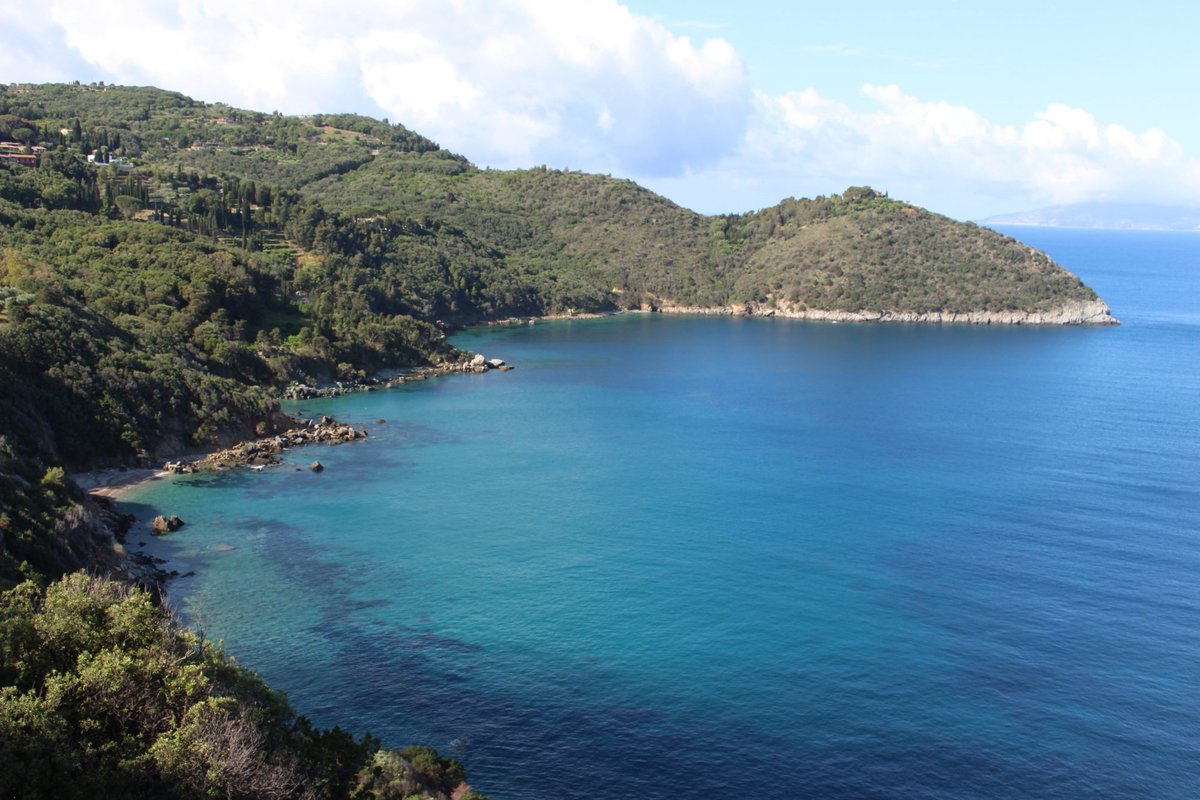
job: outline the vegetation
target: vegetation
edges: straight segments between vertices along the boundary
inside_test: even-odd
[[[251,250],[315,256],[304,276],[364,292],[361,307],[454,326],[502,315],[614,310],[657,300],[704,306],[758,300],[825,309],[929,312],[947,310],[1049,310],[1068,300],[1094,300],[1093,292],[1042,256],[999,234],[949,220],[860,187],[813,200],[790,199],[758,212],[709,218],[690,212],[625,180],[540,168],[516,171],[480,170],[404,127],[353,115],[281,116],[206,104],[160,90],[93,86],[12,87],[0,97],[0,119],[33,130],[50,148],[120,163],[73,178],[98,212],[107,216],[153,219]]]
[[[6,588],[0,620],[0,796],[394,797],[417,792],[447,793],[461,778],[461,767],[421,748],[392,753],[338,731],[316,731],[254,678],[163,616],[141,592],[74,575],[42,592],[28,576],[60,577],[81,567],[121,575],[110,512],[82,494],[64,469],[159,462],[167,455],[210,448],[283,425],[274,397],[286,383],[360,379],[374,370],[451,362],[463,357],[444,342],[447,329],[512,316],[612,310],[662,304],[713,306],[752,301],[786,308],[889,311],[1044,310],[1096,295],[1044,256],[990,231],[954,222],[861,187],[746,214],[703,217],[622,179],[541,168],[507,172],[482,170],[403,126],[346,113],[297,117],[240,110],[157,89],[76,85],[0,86],[0,588]]]
[[[464,779],[462,765],[426,747],[409,747],[399,753],[382,749],[369,735],[358,739],[339,729],[318,730],[254,675],[229,660],[210,642],[178,626],[142,591],[77,572],[43,590],[28,580],[0,596],[0,794],[6,798],[249,798],[446,798]]]

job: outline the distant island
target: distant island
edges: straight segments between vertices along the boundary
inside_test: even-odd
[[[1030,211],[992,216],[978,222],[982,225],[1052,227],[1086,229],[1139,230],[1156,231],[1200,232],[1200,208],[1138,204],[1101,203],[1097,202],[1054,206]]]
[[[292,425],[277,401],[291,386],[364,386],[386,371],[417,369],[432,373],[484,367],[446,342],[449,331],[481,322],[628,311],[737,314],[825,320],[982,324],[1117,324],[1096,293],[1043,253],[992,230],[954,221],[862,186],[744,214],[703,217],[626,180],[553,169],[484,170],[402,125],[351,114],[280,115],[205,103],[163,89],[75,84],[0,86],[0,590],[0,651],[14,656],[0,663],[0,796],[252,796],[469,798],[460,764],[421,747],[382,751],[375,740],[315,729],[265,686],[194,634],[179,630],[150,599],[158,589],[121,546],[121,515],[72,481],[68,471],[102,467],[162,465],[165,459],[284,434]],[[146,594],[96,576],[150,584]]]

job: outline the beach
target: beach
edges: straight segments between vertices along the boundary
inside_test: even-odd
[[[170,473],[160,469],[146,468],[134,468],[132,469],[113,469],[71,474],[71,478],[79,486],[90,494],[118,501],[139,485],[162,478]]]

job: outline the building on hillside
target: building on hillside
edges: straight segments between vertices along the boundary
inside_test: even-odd
[[[38,146],[31,147],[15,142],[0,142],[0,161],[19,164],[30,167],[36,167],[45,148]]]
[[[5,150],[0,150],[0,162],[16,163],[29,167],[37,167],[39,158],[37,154],[27,153],[12,152]]]

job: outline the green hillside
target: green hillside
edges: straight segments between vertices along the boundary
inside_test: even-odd
[[[1013,240],[894,201],[862,187],[817,200],[785,200],[775,207],[744,215],[703,217],[624,180],[541,168],[517,171],[481,170],[404,127],[345,113],[297,117],[270,115],[197,102],[170,92],[122,87],[48,86],[0,95],[0,112],[54,146],[127,162],[99,178],[101,212],[126,192],[174,223],[205,234],[217,230],[250,247],[270,247],[276,234],[305,246],[372,245],[387,270],[402,268],[401,262],[448,260],[457,270],[448,280],[431,269],[412,277],[453,296],[462,281],[471,285],[453,304],[434,308],[452,324],[504,312],[534,313],[636,307],[648,294],[681,305],[719,305],[780,296],[809,307],[924,312],[948,310],[1047,310],[1066,300],[1095,301],[1095,295],[1074,277],[1045,263]],[[439,241],[404,242],[426,235],[432,226]],[[920,291],[899,291],[896,284],[921,284]],[[313,218],[313,206],[336,221]]]

